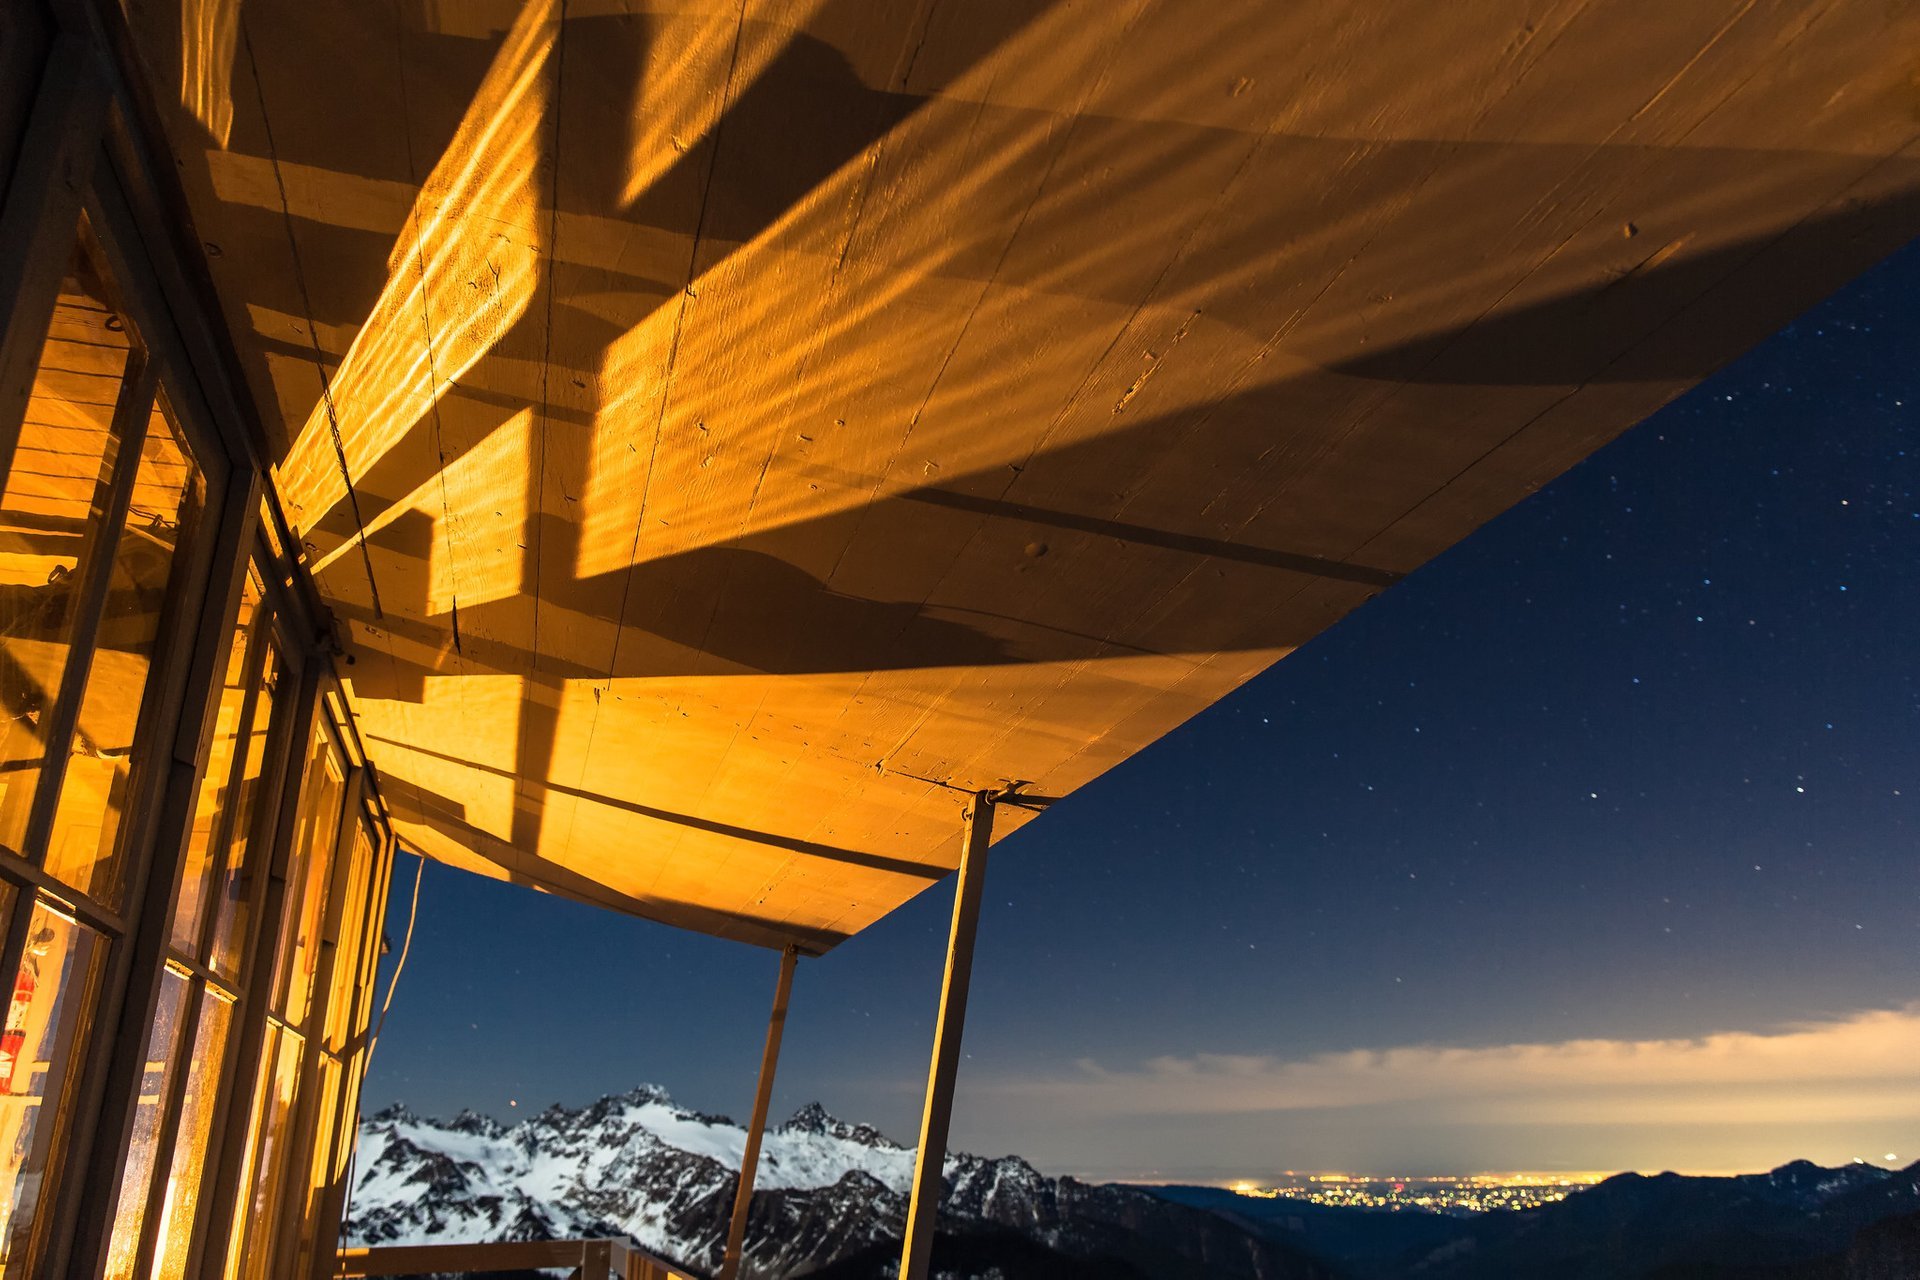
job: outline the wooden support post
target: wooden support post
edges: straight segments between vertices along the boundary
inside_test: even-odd
[[[951,929],[903,1249],[900,1280],[926,1280],[944,1183],[944,1166],[954,1087],[961,1046],[977,924],[991,838],[995,798],[992,792],[978,792],[967,809]]]
[[[791,944],[783,951],[763,1055],[725,1252],[718,1280],[735,1280],[740,1264],[757,1167],[784,1027],[797,955],[797,948]]]

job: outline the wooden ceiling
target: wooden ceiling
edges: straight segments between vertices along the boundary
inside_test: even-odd
[[[1702,378],[1920,230],[1920,15],[1912,6],[1775,0],[1377,0],[899,0],[392,0],[131,0],[130,10],[229,322],[276,446],[281,494],[351,646],[354,708],[403,836],[433,857],[671,923],[757,943],[821,950],[871,924],[955,866],[962,791],[1017,780],[1062,796],[1136,753]]]

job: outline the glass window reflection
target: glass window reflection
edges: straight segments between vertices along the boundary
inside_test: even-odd
[[[68,664],[78,585],[97,550],[113,462],[112,421],[133,351],[126,323],[111,301],[112,294],[83,220],[36,368],[17,444],[0,493],[0,847],[22,855],[33,795],[48,746],[45,739]]]
[[[143,1056],[144,1065],[132,1135],[122,1177],[106,1272],[107,1280],[129,1280],[134,1275],[142,1227],[160,1145],[163,1116],[190,986],[190,977],[170,966],[163,975],[161,992]]]
[[[69,1111],[71,1067],[86,1040],[105,945],[97,934],[46,900],[34,903],[0,1041],[0,1276],[29,1274],[43,1242],[45,1222],[40,1210],[49,1199],[64,1149],[63,1138]]]
[[[264,856],[256,857],[255,827],[259,796],[267,780],[264,776],[268,733],[282,663],[270,637],[264,647],[263,660],[249,711],[250,721],[239,773],[232,788],[225,853],[215,884],[215,916],[213,938],[205,959],[219,976],[230,978],[237,974],[253,909],[253,887],[259,872],[255,862],[264,862]]]
[[[304,1027],[321,952],[320,935],[324,924],[344,792],[344,765],[324,729],[316,727],[303,782],[288,879],[289,897],[276,956],[275,971],[276,1008],[290,1025]]]
[[[244,580],[238,616],[231,637],[194,818],[189,832],[171,943],[179,952],[200,956],[200,941],[219,856],[224,850],[223,834],[228,829],[235,787],[235,760],[251,714],[250,697],[258,685],[251,664],[260,638],[256,625],[262,589],[256,576],[249,570]]]
[[[154,407],[136,473],[130,511],[116,541],[110,581],[48,845],[46,870],[109,908],[118,908],[125,859],[118,840],[134,761],[135,733],[145,706],[149,674],[178,563],[188,559],[178,553],[198,525],[204,502],[200,473],[163,397]]]
[[[187,1070],[180,1120],[164,1192],[152,1273],[153,1280],[175,1280],[184,1276],[208,1161],[211,1128],[233,1012],[231,1001],[216,989],[208,988],[202,1003]]]

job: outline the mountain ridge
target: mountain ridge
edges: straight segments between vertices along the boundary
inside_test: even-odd
[[[1920,1162],[1899,1171],[1859,1163],[1831,1168],[1796,1159],[1767,1172],[1723,1177],[1622,1173],[1551,1204],[1459,1218],[1249,1199],[1214,1187],[1126,1187],[1047,1176],[1017,1155],[987,1158],[956,1151],[947,1155],[936,1254],[944,1274],[1023,1279],[1223,1280],[1911,1280],[1920,1275]],[[365,1245],[623,1237],[697,1275],[718,1269],[747,1135],[731,1118],[681,1107],[659,1086],[642,1085],[579,1107],[554,1106],[511,1124],[468,1109],[440,1121],[395,1104],[364,1120],[344,1239]],[[915,1152],[869,1125],[849,1122],[810,1102],[765,1133],[743,1258],[742,1280],[885,1280],[898,1254]]]
[[[397,1102],[363,1121],[344,1239],[358,1246],[620,1236],[693,1272],[711,1272],[719,1263],[747,1135],[732,1119],[679,1107],[659,1086],[645,1085],[575,1108],[556,1105],[510,1125],[469,1110],[444,1121],[421,1116]],[[974,1251],[1026,1258],[1002,1274],[1065,1274],[1089,1264],[1115,1275],[1242,1280],[1337,1280],[1335,1271],[1292,1247],[1205,1211],[1173,1204],[1136,1189],[1047,1177],[1018,1155],[987,1158],[955,1152],[945,1158],[941,1222],[944,1235],[977,1237]],[[899,1247],[915,1152],[866,1124],[848,1122],[811,1102],[765,1133],[743,1257],[743,1280],[772,1280],[842,1263],[857,1269]]]
[[[1337,1263],[1362,1280],[1755,1280],[1911,1280],[1920,1275],[1920,1162],[1898,1170],[1858,1162],[1832,1168],[1797,1159],[1765,1172],[1727,1176],[1621,1173],[1551,1204],[1461,1218],[1321,1206],[1298,1200],[1249,1199],[1218,1188],[1168,1186],[1154,1192],[1176,1202],[1223,1213],[1274,1239],[1285,1240]]]

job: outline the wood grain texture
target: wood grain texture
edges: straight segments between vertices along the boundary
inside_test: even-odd
[[[963,792],[1019,779],[1063,796],[1139,751],[1675,396],[1920,231],[1920,10],[1808,0],[1469,0],[1459,5],[1076,0],[411,3],[248,1],[229,32],[219,4],[137,0],[133,13],[160,83],[180,81],[173,141],[249,377],[286,453],[280,484],[353,652],[353,703],[402,834],[434,857],[634,913],[761,944],[821,950],[869,925],[956,866]],[[1033,815],[1006,809],[1003,837]]]

